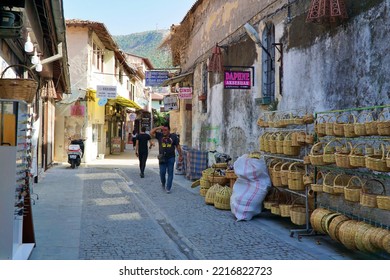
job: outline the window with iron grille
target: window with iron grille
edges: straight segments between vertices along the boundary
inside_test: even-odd
[[[275,100],[275,67],[274,63],[275,59],[275,49],[273,44],[275,43],[275,29],[274,25],[270,23],[266,25],[262,35],[262,43],[268,52],[262,50],[262,94],[263,98],[267,98],[271,102]]]

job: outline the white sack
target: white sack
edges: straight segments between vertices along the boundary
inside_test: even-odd
[[[245,154],[237,159],[234,164],[234,169],[235,173],[238,177],[233,187],[232,195],[230,201],[231,211],[237,219],[237,221],[244,220],[250,220],[254,216],[261,213],[263,201],[271,187],[271,182],[266,164],[264,158],[259,159],[253,158],[249,158],[247,154]]]

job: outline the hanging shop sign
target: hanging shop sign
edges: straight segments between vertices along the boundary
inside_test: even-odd
[[[84,116],[85,114],[85,106],[81,105],[73,105],[69,108],[71,109],[70,115],[73,116]]]
[[[106,98],[113,99],[117,97],[117,87],[115,86],[101,85],[97,85],[97,87],[96,94],[97,98]]]
[[[192,99],[192,88],[190,87],[181,87],[183,88],[179,88],[179,92],[178,95],[179,99]]]
[[[130,113],[129,118],[130,121],[135,121],[137,116],[135,113]]]
[[[227,89],[250,89],[251,87],[251,72],[249,71],[225,71],[224,74],[224,88]]]
[[[178,105],[177,96],[175,95],[171,95],[169,96],[164,96],[163,103],[164,101],[164,111],[167,112],[173,110],[178,110]]]
[[[169,71],[146,71],[145,74],[145,86],[155,87],[159,87],[164,81],[169,79],[168,72]]]

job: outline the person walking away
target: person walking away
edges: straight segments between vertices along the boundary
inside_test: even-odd
[[[152,141],[151,142],[151,137],[150,135],[146,133],[146,127],[142,127],[141,130],[140,134],[138,134],[136,138],[135,153],[139,160],[140,173],[140,177],[144,179],[144,171],[146,166],[146,162],[148,157],[148,142],[149,144],[149,149],[151,149],[154,145]]]
[[[133,129],[132,136],[133,150],[135,150],[136,142],[137,132],[134,130]]]
[[[160,127],[153,128],[150,132],[151,136],[157,138],[159,145],[159,164],[160,178],[162,186],[166,190],[167,194],[171,192],[172,185],[174,173],[175,155],[175,151],[176,149],[179,155],[178,161],[181,162],[183,161],[182,151],[180,146],[179,139],[176,134],[170,132],[170,128],[167,126],[158,126]]]

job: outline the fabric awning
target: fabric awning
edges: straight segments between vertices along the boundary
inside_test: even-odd
[[[180,75],[174,77],[164,81],[161,85],[163,87],[165,87],[179,82],[183,80],[188,76],[193,74],[193,72],[190,72]]]
[[[133,108],[139,110],[143,109],[142,107],[138,105],[135,101],[125,98],[121,96],[118,96],[118,97],[114,99],[110,99],[109,103],[115,103],[121,106],[126,107]]]

